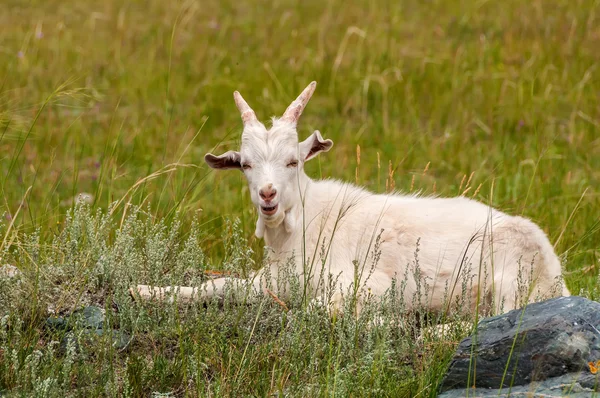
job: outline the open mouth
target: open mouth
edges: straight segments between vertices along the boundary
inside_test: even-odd
[[[278,208],[278,207],[277,203],[276,205],[270,205],[260,206],[261,208],[262,213],[266,215],[272,215],[276,213]]]

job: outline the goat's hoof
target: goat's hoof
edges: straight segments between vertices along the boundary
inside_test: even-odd
[[[138,286],[129,288],[129,292],[131,297],[135,300],[148,300],[152,298],[151,288],[147,285],[136,285]]]

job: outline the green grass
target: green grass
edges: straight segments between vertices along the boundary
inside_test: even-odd
[[[10,263],[23,270],[26,281],[0,297],[0,318],[8,313],[6,335],[0,335],[0,391],[28,395],[47,378],[54,395],[69,390],[73,395],[96,396],[116,391],[142,397],[156,391],[185,395],[265,395],[277,391],[306,396],[323,395],[433,395],[453,345],[434,341],[431,346],[407,346],[407,336],[380,334],[356,325],[349,317],[334,323],[302,310],[291,329],[279,307],[270,302],[249,307],[141,307],[129,303],[125,290],[128,284],[143,281],[190,283],[202,280],[202,270],[228,268],[244,273],[261,263],[261,242],[253,237],[255,214],[241,173],[212,173],[201,160],[206,152],[237,148],[241,124],[231,93],[239,89],[262,120],[281,112],[312,79],[319,85],[299,124],[302,139],[316,128],[336,143],[333,150],[308,166],[308,175],[352,180],[380,193],[390,188],[451,196],[465,193],[509,213],[530,217],[546,231],[565,261],[567,286],[574,292],[597,298],[600,248],[600,1],[373,1],[201,1],[94,2],[8,0],[0,4],[0,202],[0,263]],[[42,327],[50,305],[57,312],[72,310],[90,302],[104,305],[108,322],[136,335],[133,344],[121,353],[114,350],[106,339],[94,342],[90,350],[71,355],[47,350],[51,341],[60,339]],[[75,196],[83,191],[94,195],[93,208],[80,222],[66,217]],[[94,210],[112,211],[104,227]],[[178,259],[188,240],[190,261]],[[139,204],[140,225],[128,218]],[[116,256],[103,265],[97,265],[102,253]],[[226,220],[240,219],[239,228],[226,228]],[[349,332],[357,335],[352,347],[345,341]],[[42,358],[31,363],[38,349]],[[123,233],[126,226],[140,230]]]

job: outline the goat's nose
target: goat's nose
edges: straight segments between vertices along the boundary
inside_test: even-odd
[[[274,188],[272,184],[268,184],[259,190],[259,194],[262,199],[266,201],[268,201],[272,200],[275,196],[277,192],[275,188]]]

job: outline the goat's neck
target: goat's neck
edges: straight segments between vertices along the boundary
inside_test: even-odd
[[[277,253],[297,249],[295,244],[299,237],[302,237],[304,225],[303,221],[304,215],[304,208],[309,205],[311,197],[309,193],[310,187],[314,181],[304,175],[300,182],[299,196],[296,204],[287,210],[283,222],[273,227],[265,226],[264,233],[265,244]]]

